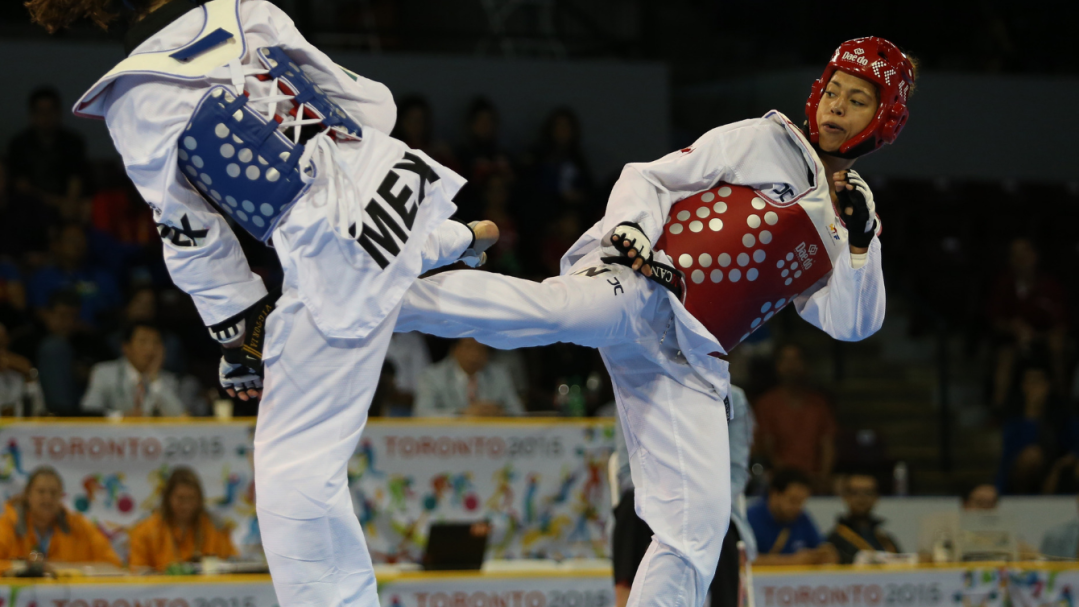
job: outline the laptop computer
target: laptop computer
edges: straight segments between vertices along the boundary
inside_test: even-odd
[[[960,561],[1013,561],[1018,559],[1018,548],[1015,533],[1016,525],[1013,517],[994,511],[985,512],[962,512],[958,519],[957,545]]]
[[[429,529],[427,545],[422,563],[424,569],[430,571],[441,571],[452,570],[473,571],[481,569],[483,562],[490,530],[490,524],[485,520],[473,522],[433,523]]]

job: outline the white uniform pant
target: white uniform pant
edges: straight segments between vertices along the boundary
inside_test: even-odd
[[[731,510],[728,431],[724,404],[713,388],[681,362],[674,341],[673,313],[664,290],[623,265],[601,265],[579,274],[552,278],[539,283],[478,271],[447,272],[416,282],[405,297],[396,331],[420,331],[445,337],[472,337],[493,347],[506,349],[564,342],[599,348],[610,373],[626,436],[636,497],[635,511],[654,530],[653,540],[637,572],[628,606],[701,607],[716,569]]]
[[[400,305],[363,339],[334,339],[325,337],[316,326],[311,314],[292,291],[285,291],[268,327],[279,327],[282,334],[267,333],[268,340],[285,339],[281,354],[266,362],[265,387],[256,425],[254,461],[257,511],[265,552],[281,607],[379,607],[373,566],[353,505],[347,481],[347,467],[367,420],[368,410],[378,382]],[[429,236],[424,253],[424,267],[438,266],[457,259],[471,241],[471,232],[461,224],[449,221]]]

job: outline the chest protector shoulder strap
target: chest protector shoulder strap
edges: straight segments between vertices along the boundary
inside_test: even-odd
[[[125,75],[150,75],[169,80],[188,81],[200,80],[215,70],[241,59],[246,54],[247,45],[239,15],[239,0],[211,0],[195,10],[202,10],[205,24],[199,34],[189,43],[178,48],[152,52],[134,54],[122,61],[100,79],[78,100],[73,110],[77,116],[100,119],[104,118],[106,92],[114,81]]]

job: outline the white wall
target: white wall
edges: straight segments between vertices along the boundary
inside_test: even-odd
[[[670,145],[668,72],[663,64],[635,62],[513,60],[459,56],[376,55],[329,51],[336,62],[389,86],[397,98],[410,93],[426,94],[435,109],[438,134],[453,144],[463,133],[464,112],[470,100],[479,93],[488,96],[501,110],[505,144],[519,150],[533,143],[545,114],[558,105],[569,105],[577,111],[583,125],[583,141],[597,178],[619,169],[626,162],[654,159],[666,153]],[[69,106],[123,56],[120,45],[38,41],[1,41],[0,55],[8,58],[5,94],[0,97],[0,142],[6,155],[6,143],[14,133],[25,127],[26,101],[29,92],[40,84],[51,84],[59,88]],[[67,123],[87,135],[90,155],[98,157],[114,154],[105,127],[92,121],[70,118]]]
[[[1053,527],[1076,519],[1079,514],[1075,497],[1005,497],[1000,500],[1000,512],[1011,517],[1017,526],[1017,537],[1035,548],[1039,547],[1044,533]],[[960,507],[959,498],[937,497],[912,497],[908,498],[886,497],[879,500],[875,514],[886,520],[885,529],[894,535],[904,551],[914,552],[917,548],[920,518],[928,514],[945,511],[958,512]],[[829,533],[838,517],[845,511],[841,499],[837,497],[816,497],[809,500],[806,508],[824,535]]]

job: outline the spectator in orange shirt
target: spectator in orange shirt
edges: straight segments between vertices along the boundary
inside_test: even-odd
[[[779,385],[758,398],[755,406],[758,424],[755,446],[774,467],[799,469],[811,477],[817,490],[826,493],[834,464],[836,425],[830,406],[824,395],[809,385],[803,353],[799,345],[787,344],[777,351],[776,370]]]
[[[31,560],[32,552],[35,560],[44,554],[46,562],[81,563],[106,563],[121,567],[121,562],[105,535],[84,517],[63,507],[61,501],[63,494],[62,479],[53,468],[42,466],[31,472],[23,496],[10,503],[0,521],[0,560]]]
[[[130,568],[152,568],[162,572],[171,564],[184,562],[198,562],[204,557],[231,558],[237,554],[230,537],[229,530],[218,524],[205,509],[205,501],[200,481],[195,472],[188,468],[178,467],[171,473],[163,493],[160,507],[148,518],[135,525],[130,532]]]

